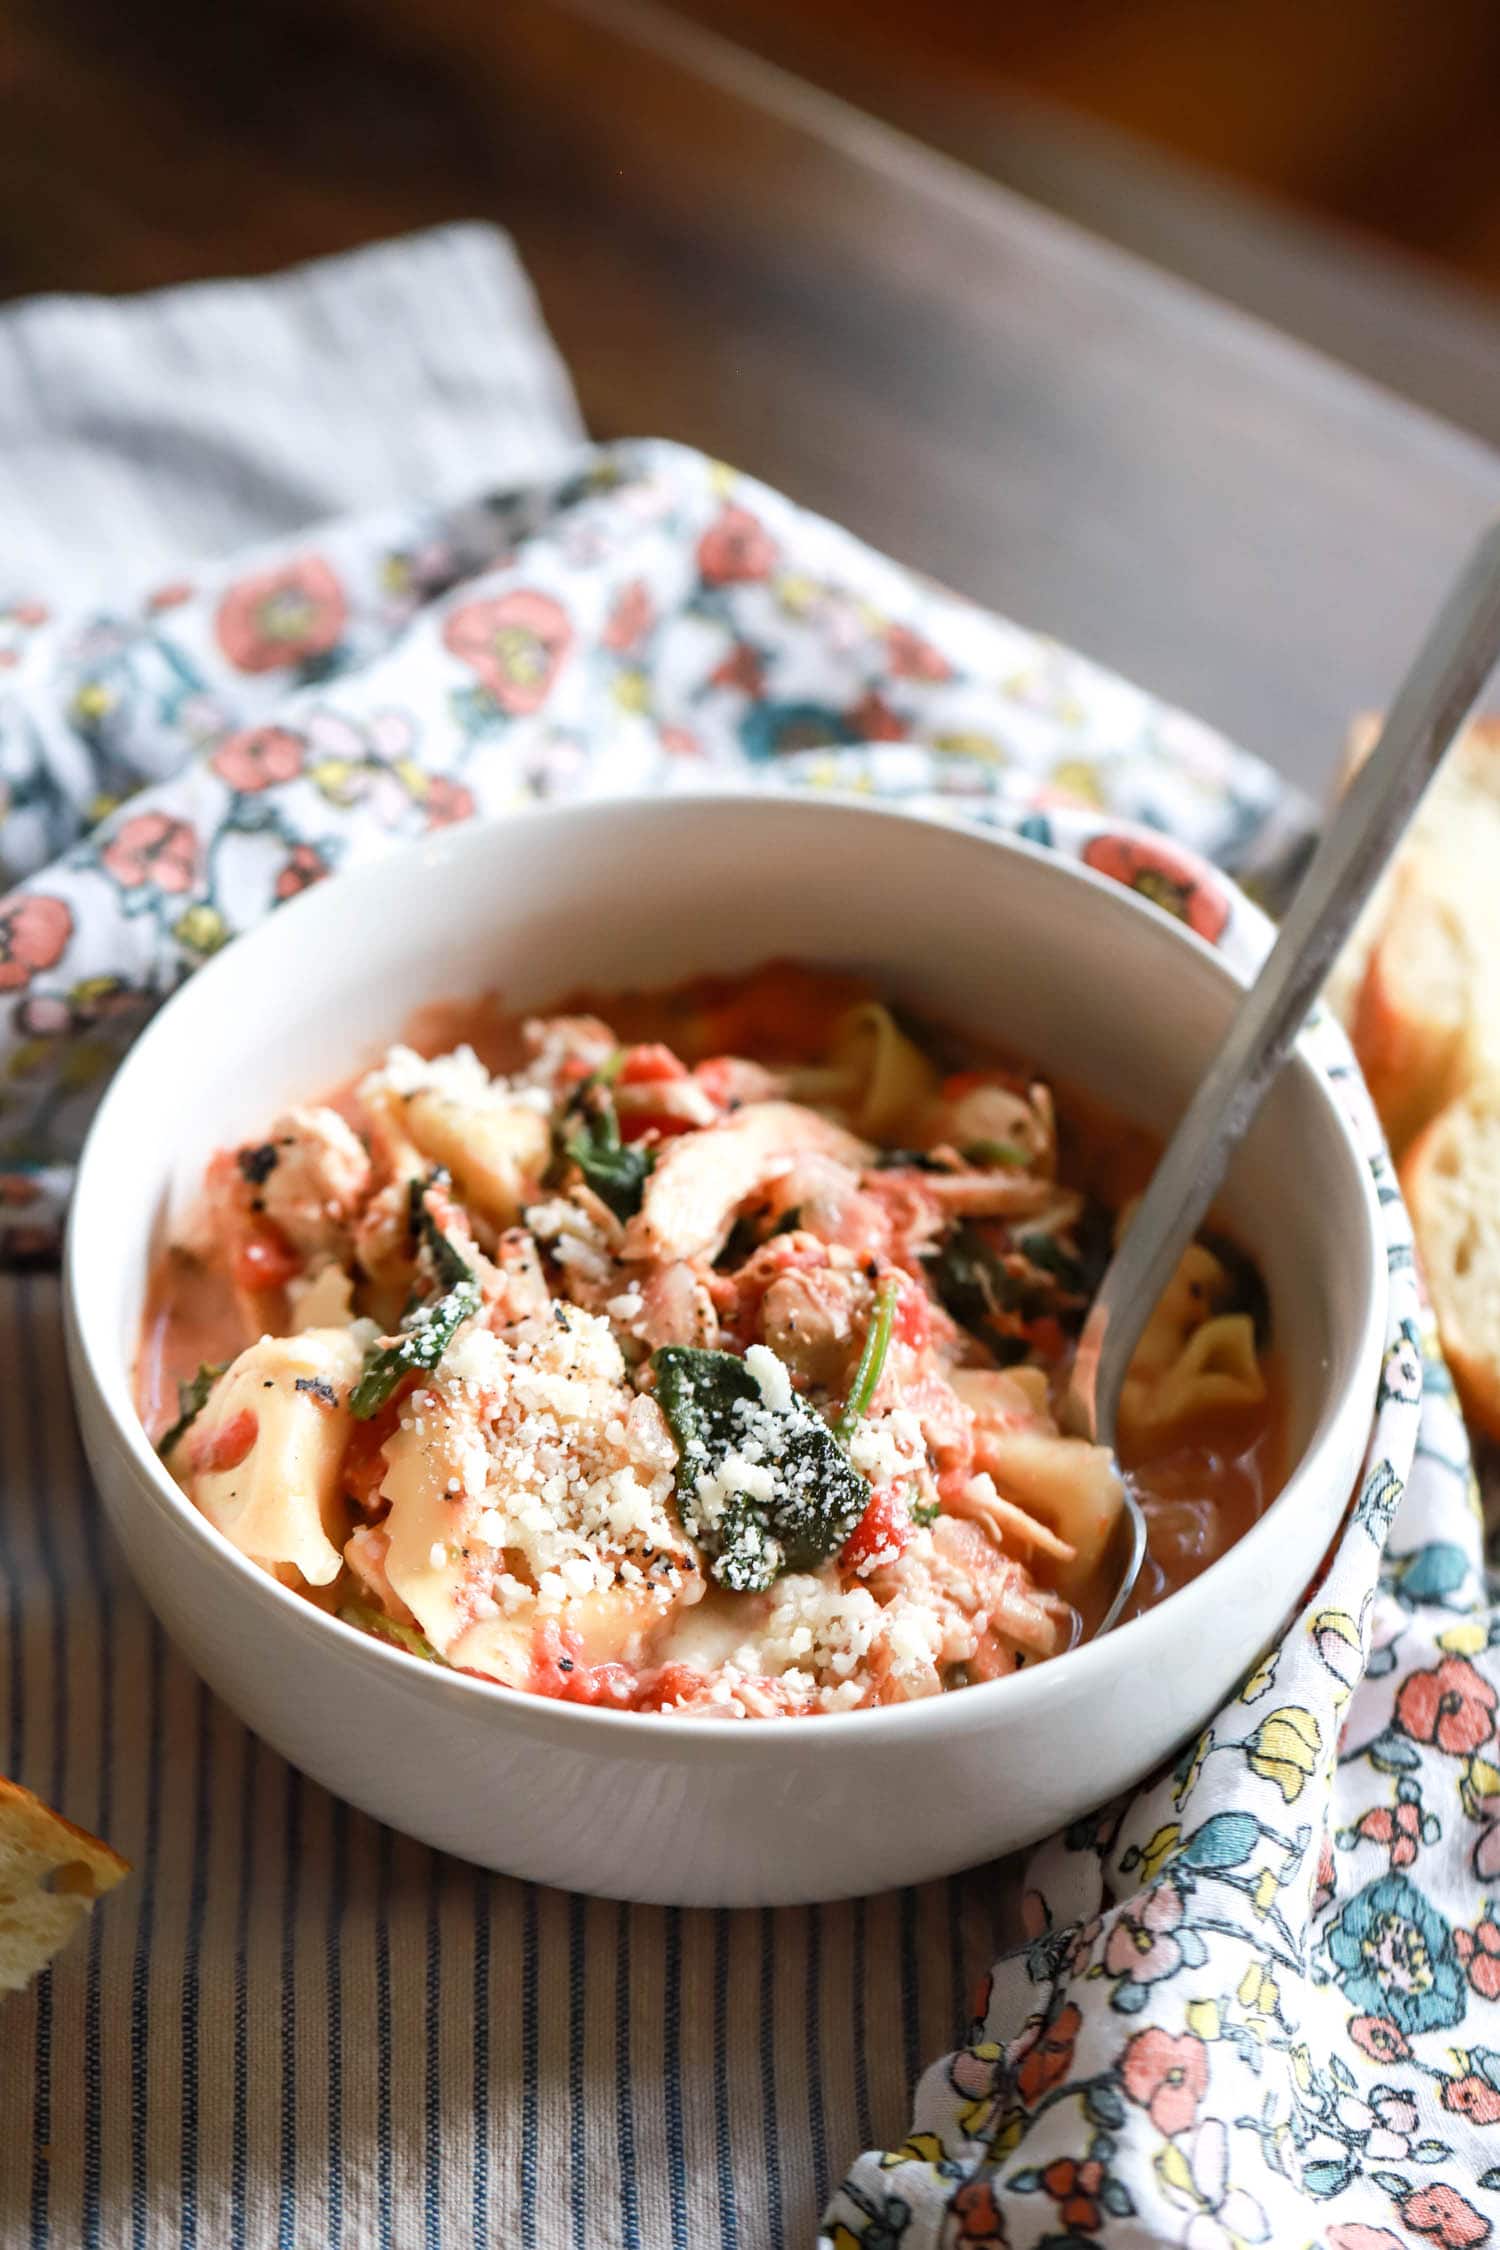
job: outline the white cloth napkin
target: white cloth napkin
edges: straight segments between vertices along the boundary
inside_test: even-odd
[[[553,470],[583,435],[571,387],[509,241],[486,226],[461,224],[314,263],[267,281],[226,279],[124,299],[57,295],[28,301],[0,313],[0,595],[48,604],[122,603],[161,576],[339,514],[408,501],[432,505]]]

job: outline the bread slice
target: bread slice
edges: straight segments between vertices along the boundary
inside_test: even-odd
[[[1500,719],[1478,720],[1464,731],[1426,797],[1390,873],[1378,887],[1330,980],[1326,996],[1348,1029],[1391,1143],[1397,1154],[1473,1079],[1500,1073]],[[1346,787],[1378,737],[1379,721],[1365,718],[1352,730],[1342,779]]]
[[[1401,867],[1383,928],[1372,947],[1352,1011],[1351,1038],[1391,1146],[1399,1152],[1460,1091],[1467,1073],[1472,1011],[1483,976],[1471,926],[1461,904],[1441,894],[1426,866]]]
[[[87,1916],[95,1898],[116,1886],[129,1871],[128,1863],[98,1839],[64,1819],[25,1788],[0,1777],[0,1992],[19,1990],[42,1970]]]
[[[1427,1126],[1406,1155],[1401,1171],[1446,1356],[1470,1419],[1493,1438],[1500,1439],[1500,1078],[1491,1077],[1471,1085]]]

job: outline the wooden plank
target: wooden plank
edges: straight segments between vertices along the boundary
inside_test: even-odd
[[[1218,723],[1314,785],[1326,775],[1348,712],[1384,696],[1466,541],[1500,505],[1500,460],[1475,443],[932,152],[641,0],[535,0],[500,17],[485,0],[384,0],[347,18],[313,0],[285,0],[242,40],[223,11],[161,16],[94,3],[57,32],[33,28],[0,87],[0,129],[25,201],[0,214],[0,284],[133,287],[199,273],[255,270],[448,214],[486,214],[512,227],[597,430],[669,433],[738,461],[937,576],[1081,647]]]

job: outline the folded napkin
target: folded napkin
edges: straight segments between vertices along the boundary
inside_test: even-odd
[[[815,2199],[860,2139],[892,2144],[857,2161],[827,2202],[822,2243],[916,2250],[1078,2243],[1483,2243],[1500,2205],[1485,2140],[1500,2116],[1500,1929],[1484,1893],[1500,1866],[1495,1684],[1468,1452],[1417,1289],[1406,1217],[1347,1049],[1327,1024],[1317,1034],[1367,1149],[1384,1215],[1393,1289],[1385,1368],[1366,1476],[1326,1572],[1281,1641],[1165,1779],[1070,1829],[1025,1870],[1022,1945],[985,1977],[965,2043],[925,2073],[904,2141],[896,2089],[963,2013],[956,1997],[1003,1897],[994,1872],[843,1908],[718,1917],[598,1906],[457,1868],[346,1811],[260,1749],[182,1672],[111,1571],[58,1405],[50,1278],[12,1282],[3,1304],[7,1366],[20,1369],[0,1561],[10,1598],[9,1767],[141,1857],[142,1875],[6,2023],[29,2066],[0,2078],[0,2199],[41,2243],[379,2241],[777,2245],[809,2237]],[[471,325],[472,381],[503,362],[533,414],[517,460],[495,397],[464,434],[475,472],[466,499],[435,469],[432,504],[406,484],[374,512],[272,538],[226,562],[204,557],[240,486],[259,490],[256,413],[196,464],[195,552],[104,601],[32,598],[23,568],[4,618],[0,854],[20,881],[0,906],[0,1202],[13,1259],[46,1254],[96,1090],[145,1013],[204,957],[306,885],[438,824],[540,795],[697,788],[755,773],[769,786],[854,789],[1018,829],[1131,884],[1245,961],[1265,946],[1269,925],[1209,861],[1276,888],[1307,845],[1306,813],[1265,768],[1086,661],[932,587],[749,479],[664,442],[573,450],[565,394],[499,245],[466,232],[252,292],[321,397],[353,396],[348,328],[295,330],[299,291],[325,301],[384,258],[390,321],[423,327],[456,262],[490,273],[491,353]],[[123,312],[109,349],[213,329],[219,292]],[[241,294],[240,376],[255,365],[255,325]],[[151,507],[151,462],[133,480],[132,509]]]

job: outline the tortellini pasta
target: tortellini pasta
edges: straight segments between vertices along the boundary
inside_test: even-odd
[[[918,1047],[901,1031],[887,1007],[871,1001],[849,1011],[837,1025],[832,1052],[834,1067],[847,1073],[859,1090],[849,1098],[849,1112],[858,1132],[878,1141],[896,1134],[919,1112],[937,1086],[937,1072]]]
[[[1249,1313],[1216,1311],[1226,1295],[1229,1277],[1221,1261],[1201,1243],[1193,1243],[1185,1253],[1142,1336],[1120,1395],[1119,1418],[1120,1435],[1129,1442],[1156,1436],[1207,1413],[1262,1403],[1266,1395],[1265,1377],[1257,1353],[1253,1321]]]
[[[173,1451],[170,1465],[208,1519],[241,1551],[288,1583],[324,1586],[333,1582],[341,1569],[346,1510],[341,1493],[341,1464],[352,1426],[346,1398],[363,1362],[362,1341],[349,1329],[315,1329],[284,1337],[266,1337],[242,1351],[215,1386],[202,1413]]]

